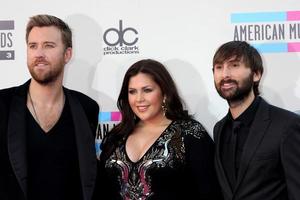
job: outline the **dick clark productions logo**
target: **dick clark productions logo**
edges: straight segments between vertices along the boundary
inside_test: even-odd
[[[108,55],[127,54],[138,54],[139,52],[139,48],[137,45],[138,39],[138,32],[135,28],[131,27],[127,27],[125,29],[123,26],[123,21],[119,19],[119,27],[117,28],[110,28],[105,31],[103,35],[103,39],[106,45],[107,45],[104,49],[104,55]]]

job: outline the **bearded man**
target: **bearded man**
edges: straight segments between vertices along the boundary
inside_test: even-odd
[[[294,113],[271,105],[259,96],[259,85],[263,72],[263,64],[262,59],[257,50],[246,42],[240,41],[230,41],[220,46],[216,52],[213,59],[213,72],[215,87],[220,96],[228,102],[229,108],[228,114],[214,126],[214,140],[216,144],[215,165],[219,182],[222,189],[224,200],[295,200],[300,198],[300,117]]]
[[[64,67],[70,60],[72,56],[72,33],[68,25],[57,17],[49,15],[37,15],[30,18],[26,31],[27,53],[27,65],[32,78],[20,86],[0,90],[0,158],[1,162],[0,169],[0,200],[7,200],[64,200],[68,199],[77,200],[90,200],[93,193],[97,170],[97,164],[94,141],[98,119],[99,106],[96,102],[82,93],[62,87],[63,81]]]

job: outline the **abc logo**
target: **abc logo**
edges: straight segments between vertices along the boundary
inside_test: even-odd
[[[109,46],[115,46],[119,44],[121,47],[124,44],[128,46],[131,46],[136,44],[138,40],[138,37],[134,36],[138,34],[137,30],[131,27],[125,28],[123,31],[123,24],[122,20],[119,20],[119,30],[115,28],[110,28],[105,31],[103,37],[105,43]],[[116,39],[112,37],[116,34],[117,38]],[[125,33],[127,36],[125,38]],[[132,34],[134,34],[133,38],[132,35]],[[132,37],[127,37],[129,36],[127,35],[131,36]],[[126,40],[124,39],[126,38]]]

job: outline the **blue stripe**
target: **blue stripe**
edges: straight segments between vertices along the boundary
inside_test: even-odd
[[[259,12],[255,13],[235,13],[231,14],[231,23],[235,23],[252,22],[268,22],[281,21],[285,21],[287,20],[287,16],[286,12]]]
[[[100,112],[99,115],[99,122],[111,121],[111,112]]]
[[[252,44],[252,46],[256,48],[259,52],[264,53],[269,53],[288,52],[288,47],[287,43],[267,43],[259,44],[255,43],[257,44]]]

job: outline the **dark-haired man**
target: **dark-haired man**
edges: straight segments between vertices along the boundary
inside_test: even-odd
[[[261,57],[257,50],[246,42],[240,41],[231,41],[220,46],[216,52],[213,59],[213,71],[215,87],[220,96],[228,101],[229,111],[227,115],[214,126],[214,138],[216,145],[215,165],[219,181],[222,188],[224,199],[229,200],[295,200],[300,198],[300,117],[292,112],[273,106],[260,97],[258,88],[263,72],[263,65]]]

